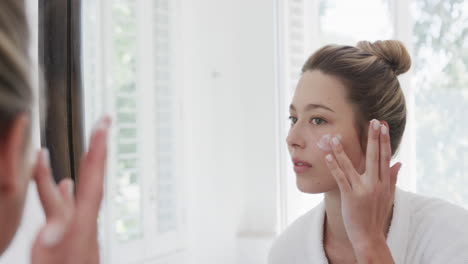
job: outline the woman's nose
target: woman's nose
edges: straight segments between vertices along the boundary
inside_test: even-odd
[[[286,141],[289,147],[296,148],[305,148],[306,144],[306,142],[304,139],[304,138],[298,129],[294,126],[290,128],[288,136],[287,135]]]

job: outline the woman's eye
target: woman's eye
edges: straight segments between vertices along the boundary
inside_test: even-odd
[[[297,122],[297,118],[293,116],[289,116],[289,120],[291,121],[291,125],[295,124]]]
[[[324,123],[326,123],[326,121],[324,119],[320,118],[311,118],[311,123],[314,125],[320,125]]]

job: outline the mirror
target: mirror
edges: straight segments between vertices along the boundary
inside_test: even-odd
[[[85,107],[85,126],[89,135],[90,125],[103,113],[109,113],[114,117],[105,200],[100,219],[103,260],[107,263],[264,263],[273,239],[290,224],[320,202],[324,196],[301,193],[298,189],[285,140],[290,126],[288,109],[305,60],[317,49],[329,43],[355,45],[359,40],[398,39],[405,44],[412,58],[412,70],[399,79],[406,98],[408,113],[405,133],[396,160],[404,163],[397,186],[408,191],[441,198],[468,209],[468,177],[468,126],[462,121],[468,109],[468,80],[465,73],[468,63],[466,40],[467,1],[428,1],[364,0],[359,2],[339,0],[216,1],[154,0],[110,0],[102,1],[82,0],[82,58]]]

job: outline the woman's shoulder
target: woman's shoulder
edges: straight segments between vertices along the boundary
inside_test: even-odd
[[[401,202],[406,202],[409,210],[409,222],[410,242],[409,247],[413,253],[419,252],[422,256],[424,263],[468,263],[468,251],[462,249],[468,249],[468,211],[462,207],[440,199],[412,193],[408,192],[401,192],[402,197]]]
[[[297,263],[293,260],[308,258],[304,254],[309,250],[313,249],[313,245],[310,245],[312,240],[316,237],[318,241],[321,241],[320,233],[319,230],[322,230],[324,215],[324,208],[323,202],[318,205],[301,216],[288,226],[274,241],[270,250],[268,264],[285,263]]]
[[[467,223],[468,217],[468,210],[460,206],[444,200],[419,194],[399,190],[402,197],[400,201],[407,204],[409,210],[411,215],[412,221],[420,223],[422,222],[436,224],[447,223],[447,221],[454,222],[460,222]]]
[[[301,216],[289,225],[286,228],[276,239],[276,242],[286,241],[290,242],[299,240],[305,237],[305,232],[309,232],[314,230],[310,228],[313,228],[314,224],[321,224],[315,222],[319,221],[319,218],[324,212],[323,204],[321,203],[310,210],[306,213]]]

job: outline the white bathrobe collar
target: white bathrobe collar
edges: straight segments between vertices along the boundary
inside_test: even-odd
[[[409,231],[409,210],[408,205],[402,202],[403,191],[397,188],[395,194],[395,199],[393,213],[389,231],[387,238],[387,242],[395,263],[404,263],[408,241]],[[317,264],[328,264],[323,243],[323,231],[325,216],[325,208],[323,200],[316,208],[317,212],[312,220],[310,232],[307,236],[307,246],[309,254],[307,254],[308,262],[306,263]]]

